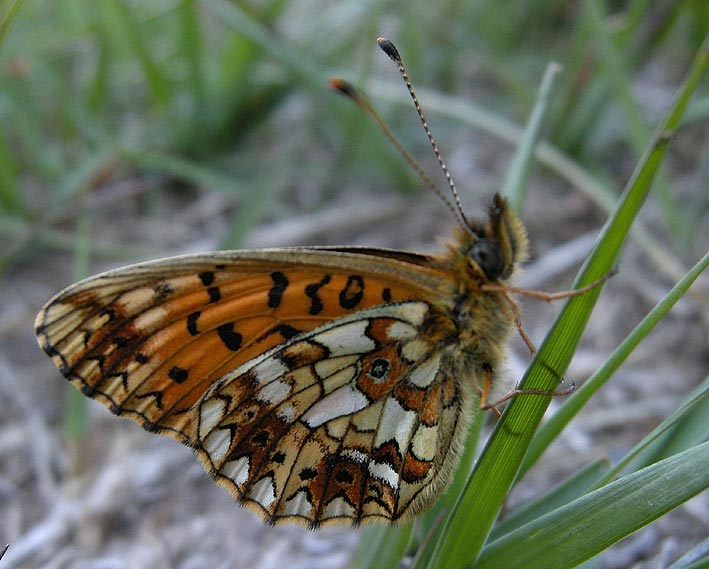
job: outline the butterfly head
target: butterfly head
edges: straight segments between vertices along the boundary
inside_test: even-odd
[[[486,223],[470,223],[467,233],[465,245],[463,249],[468,266],[466,270],[482,282],[490,282],[506,280],[512,275],[516,266],[527,258],[528,252],[528,241],[525,228],[515,214],[510,210],[508,202],[496,193],[488,213],[488,219]]]

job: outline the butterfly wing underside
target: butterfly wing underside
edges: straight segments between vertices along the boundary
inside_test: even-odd
[[[373,249],[362,253],[299,250],[288,252],[216,254],[179,258],[129,267],[88,279],[61,292],[38,315],[36,327],[40,344],[64,375],[85,394],[101,402],[115,414],[131,418],[149,430],[172,436],[195,449],[206,469],[239,500],[273,523],[289,518],[315,526],[333,521],[365,522],[403,520],[426,506],[447,479],[467,406],[444,354],[437,352],[422,332],[432,306],[426,301],[437,276],[426,273],[423,256],[389,252],[379,258]]]

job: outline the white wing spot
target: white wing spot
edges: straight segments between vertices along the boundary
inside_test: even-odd
[[[339,518],[343,517],[352,519],[356,517],[353,507],[345,500],[341,497],[336,497],[329,502],[324,511],[324,518]]]
[[[318,401],[306,411],[300,419],[313,429],[333,419],[351,414],[361,410],[368,405],[368,400],[362,393],[355,389],[350,385],[344,385]]]
[[[293,404],[289,403],[278,408],[276,413],[279,418],[289,423],[295,419],[297,411],[295,406]]]
[[[379,428],[376,435],[374,446],[378,447],[393,438],[397,441],[400,450],[402,450],[408,447],[414,425],[416,421],[416,413],[413,411],[408,411],[403,408],[395,398],[391,397],[386,400]]]
[[[258,391],[257,396],[260,401],[273,405],[277,405],[287,399],[291,394],[291,386],[287,383],[279,380],[275,380],[267,384]]]
[[[207,436],[222,419],[226,410],[226,400],[219,398],[211,398],[202,403],[199,409],[200,413],[199,432],[200,439],[205,439]]]
[[[157,293],[153,288],[147,287],[136,288],[122,293],[118,299],[117,304],[128,313],[135,313],[142,312],[144,308],[146,308],[154,303]]]
[[[209,456],[212,463],[221,463],[221,462],[231,446],[231,432],[226,429],[218,429],[212,431],[203,441],[203,447]]]
[[[326,347],[329,351],[331,357],[343,356],[370,352],[375,348],[375,344],[370,338],[365,335],[366,329],[369,323],[369,320],[360,320],[334,327],[314,336],[312,340]]]
[[[143,312],[136,317],[133,322],[133,327],[138,330],[143,332],[160,329],[164,324],[168,315],[167,310],[162,307],[158,306],[149,309]],[[169,331],[164,333],[170,333]]]
[[[265,476],[256,482],[249,493],[249,498],[255,501],[267,510],[276,499],[275,492],[275,486],[273,478],[270,476]]]
[[[286,515],[295,515],[309,517],[312,510],[313,506],[308,498],[308,494],[305,490],[300,490],[293,496],[286,501],[283,513]]]
[[[411,448],[412,452],[417,459],[424,461],[433,461],[436,454],[436,445],[438,437],[438,426],[432,426],[420,425],[414,434],[412,441]]]
[[[368,456],[363,452],[359,450],[355,449],[344,449],[341,454],[344,457],[348,458],[357,463],[363,463],[368,460]]]
[[[395,340],[405,340],[414,338],[418,334],[417,329],[407,323],[400,321],[396,321],[389,326],[387,333],[389,337]]]
[[[421,364],[416,366],[407,378],[407,382],[421,388],[428,387],[435,380],[440,364],[440,353],[430,358]]]
[[[250,470],[250,459],[246,456],[242,456],[238,460],[225,463],[220,472],[232,481],[238,486],[242,486],[247,481]]]
[[[256,380],[260,385],[264,385],[272,381],[281,377],[289,371],[288,367],[278,359],[273,357],[268,357],[254,366],[252,372]]]
[[[428,312],[428,304],[421,302],[408,302],[393,306],[393,316],[411,324],[416,327],[420,326],[423,322]]]
[[[404,344],[401,350],[402,355],[405,360],[410,363],[415,363],[424,357],[429,351],[427,343],[419,339],[415,339]]]
[[[396,489],[400,480],[398,475],[389,464],[377,462],[370,462],[368,466],[369,473],[374,477],[383,481],[391,487]]]

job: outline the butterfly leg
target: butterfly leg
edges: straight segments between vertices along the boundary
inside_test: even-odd
[[[497,403],[493,404],[488,404],[488,398],[492,384],[493,372],[492,367],[488,364],[484,364],[484,368],[485,380],[482,389],[479,388],[480,394],[480,409],[483,410],[491,409],[498,419],[501,415],[501,412],[496,407]]]
[[[512,308],[515,325],[520,336],[528,348],[532,356],[536,353],[536,348],[526,332],[522,324],[519,307],[518,303],[508,294],[508,292],[503,290],[501,292]]]
[[[499,411],[495,408],[503,403],[520,395],[534,395],[559,397],[568,395],[574,391],[575,391],[575,385],[571,385],[569,388],[559,391],[542,390],[532,389],[513,389],[496,401],[491,403],[487,402],[483,403],[481,398],[481,409],[485,410],[490,409],[499,417]]]
[[[556,300],[579,296],[601,285],[617,273],[617,268],[613,270],[590,284],[578,289],[563,291],[552,293],[508,286],[497,283],[486,283],[480,286],[483,290],[496,291],[500,292],[506,298],[513,310],[514,316],[514,322],[520,336],[528,348],[532,355],[536,353],[536,348],[526,332],[522,324],[520,315],[519,306],[515,300],[510,295],[510,293],[520,294],[536,298],[550,302]]]
[[[519,389],[515,388],[509,391],[497,400],[489,403],[488,398],[492,382],[492,369],[488,364],[485,368],[485,381],[483,387],[480,391],[480,410],[486,410],[490,409],[498,418],[502,415],[497,407],[502,404],[520,395],[533,395],[559,397],[568,395],[574,391],[576,387],[573,382],[567,389],[550,391],[551,390],[525,389]],[[547,368],[554,373],[555,373],[551,368]]]
[[[604,283],[617,273],[617,269],[614,269],[603,276],[587,285],[577,289],[554,292],[553,293],[509,286],[498,283],[483,283],[480,288],[487,291],[498,291],[506,294],[511,293],[519,294],[536,298],[550,302],[556,300],[575,297],[582,295],[598,287]]]

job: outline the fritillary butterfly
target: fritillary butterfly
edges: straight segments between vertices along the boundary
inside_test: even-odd
[[[466,221],[445,253],[438,256],[371,248],[299,248],[218,252],[164,259],[110,271],[74,284],[51,299],[35,319],[38,342],[66,378],[85,395],[102,403],[114,414],[133,419],[149,431],[171,437],[194,449],[206,470],[240,502],[260,514],[267,522],[298,521],[313,527],[336,522],[393,522],[405,520],[429,507],[445,487],[457,465],[476,403],[503,361],[506,343],[518,315],[507,284],[527,252],[527,233],[504,199],[495,195],[485,221]]]

